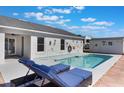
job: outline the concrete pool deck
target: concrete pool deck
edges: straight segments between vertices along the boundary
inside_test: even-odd
[[[2,79],[3,78],[5,83],[9,83],[10,81],[10,80],[23,76],[25,76],[28,70],[29,69],[18,62],[18,59],[6,59],[5,62],[6,63],[0,64],[0,71],[2,75]],[[43,64],[48,65],[46,64],[52,65],[57,63],[51,60],[42,60],[43,62],[42,63],[39,61],[34,61],[38,64]],[[29,72],[32,73],[32,71]],[[1,76],[0,78],[1,80]]]
[[[113,64],[113,66],[99,81],[93,86],[96,87],[124,87],[124,54],[118,61],[114,66]]]
[[[124,75],[124,71],[123,73],[124,69],[124,56],[122,56],[114,66],[100,79],[94,86],[95,87],[123,87],[124,85],[124,77],[123,79]],[[5,80],[5,82],[9,81],[10,78],[7,78],[7,77],[11,76],[12,78],[16,78],[18,76],[26,75],[24,74],[27,72],[27,68],[26,68],[22,65],[21,64],[17,64],[17,59],[10,59],[5,61],[7,61],[7,62],[6,64],[2,64],[0,65],[0,69],[1,71],[3,67],[5,69],[7,70],[1,72],[5,72],[1,75],[0,76],[0,84],[4,83]],[[11,73],[15,72],[14,73],[14,74]],[[15,68],[12,67],[14,66]],[[9,60],[9,64],[8,62]],[[46,61],[45,63],[47,63]],[[51,61],[50,63],[52,63]],[[9,66],[9,70],[8,68]],[[18,67],[18,71],[17,69]],[[6,77],[4,76],[8,76]],[[4,77],[4,81],[3,79]],[[10,73],[7,73],[8,72]]]

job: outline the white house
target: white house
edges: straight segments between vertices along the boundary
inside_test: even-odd
[[[13,18],[2,16],[0,16],[0,62],[4,62],[5,58],[12,57],[13,55],[16,56],[22,56],[27,57],[32,59],[34,58],[52,56],[64,54],[77,53],[83,53],[83,38],[81,37],[66,31],[48,26],[41,25],[20,20]]]
[[[124,54],[124,37],[113,37],[109,38],[92,38],[90,42],[90,52],[104,53],[119,54]]]

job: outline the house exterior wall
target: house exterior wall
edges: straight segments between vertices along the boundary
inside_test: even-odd
[[[62,39],[56,38],[51,38],[45,37],[44,40],[44,51],[42,52],[38,52],[37,49],[37,37],[35,36],[31,36],[31,58],[33,59],[34,58],[43,57],[52,56],[65,54],[69,54],[68,49],[68,45],[75,46],[75,49],[72,49],[72,52],[69,53],[83,53],[83,43],[81,40],[77,41],[79,40],[75,40],[65,39],[65,50],[60,50],[60,40]],[[51,42],[51,45],[49,45],[49,42]]]
[[[4,33],[0,33],[0,63],[3,63],[5,58],[4,59],[5,55],[5,34]]]
[[[101,40],[102,39],[98,40],[91,40],[90,45],[90,52],[94,52],[103,53],[110,53],[113,54],[111,53],[118,54],[123,54],[124,53],[123,50],[123,43],[124,43],[123,39],[111,39]],[[108,45],[108,42],[112,42],[112,46]],[[104,44],[106,45],[103,45],[103,41],[107,42]],[[96,45],[97,43],[97,47]]]
[[[44,39],[44,51],[42,52],[38,52],[37,49],[37,41],[38,37],[36,36],[19,35],[15,34],[14,35],[10,34],[5,34],[5,37],[2,38],[4,38],[3,43],[5,42],[5,38],[8,38],[15,39],[15,55],[17,55],[22,56],[22,52],[24,57],[25,57],[33,59],[33,58],[44,57],[59,55],[65,54],[79,53],[83,53],[83,41],[79,40],[77,40],[65,39],[65,50],[61,50],[60,47],[60,43],[61,39],[57,38],[54,38],[50,37],[52,38],[46,37]],[[71,45],[72,47],[72,51],[69,53],[68,50],[68,46]],[[22,36],[24,39],[23,38],[24,42],[22,45]],[[4,47],[5,46],[5,44],[1,45]],[[51,45],[49,45],[49,42],[51,42]],[[5,50],[3,47],[3,51],[5,51]],[[5,59],[5,55],[3,58]],[[75,48],[75,49],[73,48],[74,46]],[[3,54],[5,53],[3,52],[2,52]],[[22,46],[23,44],[23,48]]]

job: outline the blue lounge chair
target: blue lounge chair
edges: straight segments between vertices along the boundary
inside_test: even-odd
[[[52,71],[54,71],[54,73],[58,74],[64,72],[64,71],[68,71],[70,69],[70,66],[69,65],[64,65],[64,64],[56,64],[56,65],[52,65],[52,66],[50,66],[49,68],[52,69]],[[33,65],[36,63],[34,61],[27,58],[22,58],[18,60],[19,61],[19,63],[23,64],[23,65],[25,65],[26,67],[29,68],[28,72],[26,74],[24,79],[24,81],[27,81],[26,79],[28,79],[26,78],[28,75],[31,69],[33,71],[31,67]],[[36,75],[35,79],[38,79],[38,78],[43,79],[43,81],[45,80],[43,78],[42,76],[40,76],[37,73],[35,73]],[[42,65],[39,65],[39,66],[44,67]],[[44,83],[44,82],[43,83]]]
[[[54,71],[56,74],[66,71],[70,69],[70,66],[68,65],[61,64],[58,64],[50,66],[51,69],[54,70]],[[31,69],[30,66],[31,66],[36,63],[34,61],[27,58],[22,58],[18,60],[19,62],[20,63],[21,63],[30,69],[28,70],[27,75]],[[41,66],[42,66],[42,65],[41,64]]]
[[[82,70],[77,68],[67,71],[64,72],[59,74],[56,74],[50,67],[43,65],[42,66],[37,64],[33,64],[31,67],[32,70],[37,74],[42,77],[43,77],[43,81],[42,85],[43,84],[45,79],[47,79],[52,82],[56,84],[61,87],[79,87],[83,85],[84,84],[84,80],[85,82],[88,78],[92,78],[92,73],[88,71]],[[91,81],[90,85],[92,83]]]

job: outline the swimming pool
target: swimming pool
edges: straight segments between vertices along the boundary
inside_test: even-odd
[[[106,55],[92,54],[87,54],[89,55],[80,56],[76,56],[62,59],[56,60],[58,62],[64,64],[69,65],[73,67],[86,68],[94,68],[104,62],[111,58],[113,56]]]
[[[81,54],[77,53],[79,54],[66,54],[52,57],[38,58],[34,59],[34,60],[37,64],[41,64],[41,65],[43,64],[49,66],[61,63],[66,64],[71,66],[71,69],[75,68],[79,68],[84,70],[91,71],[92,73],[92,85],[94,85],[108,70],[118,61],[121,56],[121,55],[112,54],[108,54],[92,53],[85,53]]]

